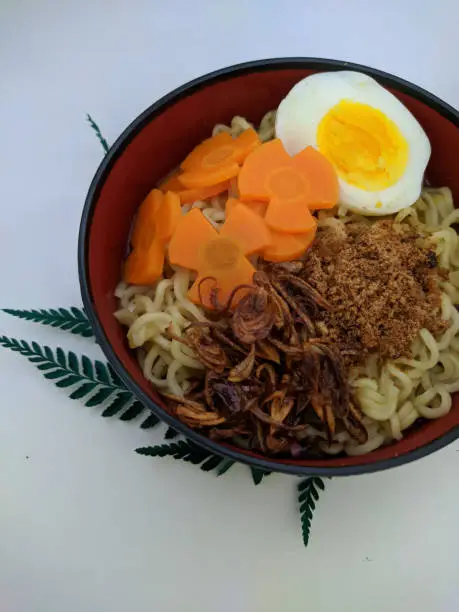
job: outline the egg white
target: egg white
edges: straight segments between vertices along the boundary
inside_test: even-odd
[[[425,169],[429,160],[431,151],[430,143],[422,127],[406,107],[392,94],[367,75],[351,71],[318,73],[305,78],[296,84],[282,101],[277,112],[275,130],[289,155],[295,155],[307,146],[313,146],[318,149],[317,134],[320,121],[335,105],[344,100],[366,104],[380,111],[395,123],[408,144],[409,149],[407,163],[402,176],[390,187],[377,191],[368,191],[347,183],[343,178],[338,177],[340,189],[340,203],[353,211],[369,215],[385,215],[394,213],[413,204],[420,197]],[[380,208],[376,207],[377,203],[381,203]]]

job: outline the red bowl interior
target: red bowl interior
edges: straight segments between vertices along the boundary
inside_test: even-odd
[[[459,123],[454,110],[426,92],[393,77],[364,68],[306,60],[272,62],[268,61],[226,70],[185,86],[161,100],[133,122],[116,143],[100,167],[91,187],[85,207],[80,237],[80,271],[84,301],[103,349],[119,374],[138,396],[159,414],[195,441],[237,459],[273,469],[303,473],[309,472],[344,473],[371,471],[410,460],[450,441],[459,435],[459,397],[455,396],[452,410],[447,416],[424,424],[410,432],[401,441],[363,456],[330,458],[319,460],[278,460],[270,458],[268,465],[262,456],[227,445],[212,443],[195,432],[167,418],[158,395],[143,377],[134,355],[128,348],[124,330],[112,316],[117,307],[114,290],[119,280],[130,224],[139,204],[150,189],[183,159],[196,144],[208,136],[216,123],[228,123],[234,115],[241,115],[256,123],[268,111],[275,108],[295,83],[306,76],[318,71],[343,68],[365,71],[374,76],[387,87],[404,103],[423,126],[432,143],[432,154],[427,177],[434,186],[449,186],[459,203],[459,173],[456,168],[459,155]],[[426,452],[416,453],[421,447]]]

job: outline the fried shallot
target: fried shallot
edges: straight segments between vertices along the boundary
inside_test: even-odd
[[[191,348],[206,368],[205,376],[195,384],[185,398],[167,396],[171,411],[190,427],[204,429],[213,440],[231,440],[236,444],[266,453],[297,456],[321,452],[319,443],[314,449],[309,431],[321,431],[321,441],[326,440],[331,445],[337,432],[345,431],[358,443],[364,443],[368,436],[360,411],[351,396],[346,368],[338,350],[333,347],[315,323],[318,313],[328,311],[330,307],[319,291],[302,278],[304,262],[289,262],[281,264],[265,264],[254,276],[254,285],[237,287],[226,304],[215,303],[208,322],[191,324],[179,340]],[[234,306],[232,297],[240,290],[244,292]]]

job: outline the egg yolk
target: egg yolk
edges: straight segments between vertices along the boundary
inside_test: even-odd
[[[344,100],[333,107],[321,120],[318,128],[317,142],[320,152],[327,157],[334,166],[340,178],[346,182],[367,191],[377,191],[388,188],[397,182],[404,173],[408,161],[409,147],[406,140],[395,123],[379,110],[366,104]]]

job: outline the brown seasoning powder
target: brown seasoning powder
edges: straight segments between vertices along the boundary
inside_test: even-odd
[[[437,267],[436,257],[427,239],[407,225],[396,224],[391,220],[380,220],[373,222],[367,219],[322,226],[313,247],[306,256],[305,278],[324,296],[331,306],[330,312],[323,312],[321,329],[326,336],[337,344],[349,366],[362,363],[369,354],[377,352],[383,360],[410,356],[410,346],[421,328],[426,328],[435,335],[448,326],[441,318],[441,292],[438,281],[448,274]]]

